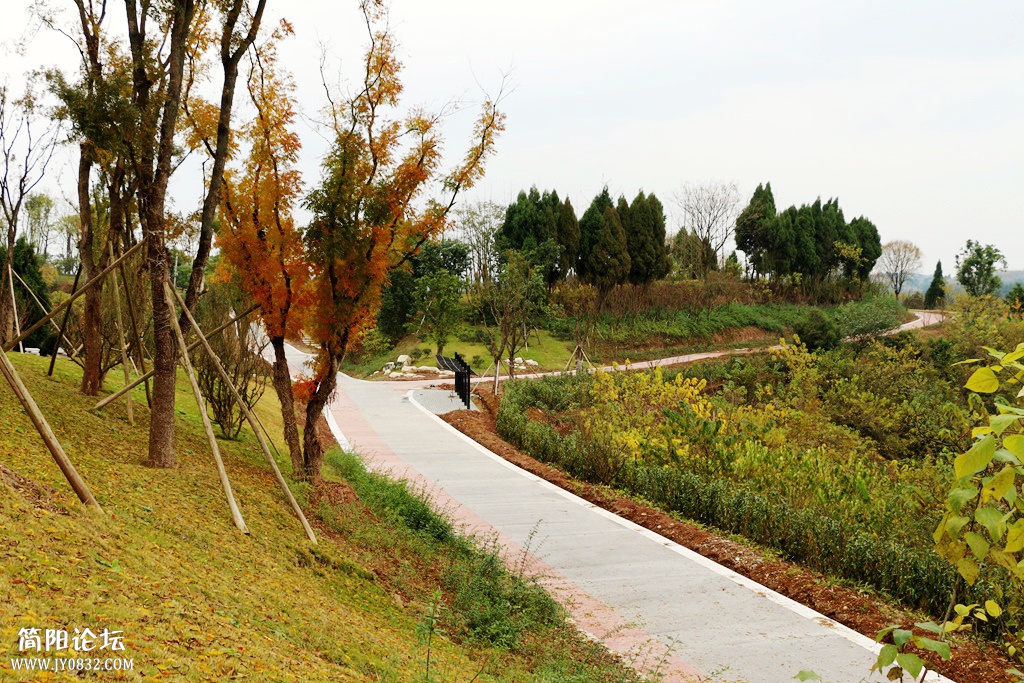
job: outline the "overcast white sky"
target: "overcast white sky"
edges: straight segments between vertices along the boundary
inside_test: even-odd
[[[939,258],[951,273],[954,255],[968,238],[997,245],[1007,256],[1011,270],[1024,268],[1024,8],[1020,0],[981,0],[971,3],[942,0],[817,0],[640,0],[476,2],[461,0],[392,0],[392,21],[405,63],[406,104],[442,105],[454,96],[479,101],[481,86],[494,92],[507,71],[516,90],[504,101],[509,124],[483,183],[466,199],[490,199],[504,204],[531,184],[569,196],[580,214],[603,185],[630,198],[640,189],[657,194],[670,209],[672,192],[685,181],[736,180],[746,200],[758,182],[771,181],[779,207],[837,196],[848,220],[864,214],[878,226],[884,241],[907,238],[923,248],[927,273]],[[366,41],[356,0],[269,0],[273,17],[287,16],[297,31],[283,55],[297,77],[302,108],[313,117],[324,102],[318,69],[321,42],[337,57],[331,68],[347,79],[358,78],[357,58]],[[14,82],[30,66],[58,62],[74,65],[67,41],[40,34],[25,57],[0,53],[0,70]],[[324,142],[311,125],[303,125],[306,182],[316,182]],[[448,145],[453,161],[463,150],[474,110],[450,120]],[[10,40],[26,27],[16,8],[26,0],[6,0],[0,40]],[[199,192],[185,175],[175,186],[183,211]],[[74,173],[65,169],[60,182],[71,192]]]

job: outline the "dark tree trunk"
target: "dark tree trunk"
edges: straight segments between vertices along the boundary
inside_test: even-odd
[[[155,467],[172,467],[176,462],[173,446],[175,390],[177,350],[170,322],[171,311],[164,290],[164,283],[168,276],[169,255],[166,246],[165,198],[172,167],[174,140],[180,108],[188,37],[195,14],[195,0],[175,0],[167,9],[171,23],[167,56],[163,63],[167,71],[165,84],[160,89],[159,115],[150,117],[154,87],[160,85],[150,74],[151,63],[146,25],[148,2],[140,9],[137,0],[125,0],[133,70],[133,103],[144,116],[140,127],[139,154],[133,166],[144,238],[148,239],[146,253],[151,285],[154,332],[154,380],[150,426],[148,464]]]
[[[146,248],[150,268],[154,342],[154,370],[149,442],[149,465],[155,467],[173,467],[177,463],[173,447],[177,351],[171,325],[171,311],[164,292],[164,280],[168,275],[168,260],[162,231],[151,231]]]
[[[5,243],[5,256],[0,275],[0,317],[0,337],[4,343],[15,338],[14,307],[11,295],[11,286],[8,281],[13,264],[13,248],[15,241],[15,226],[8,226]]]
[[[312,483],[318,483],[321,479],[325,451],[318,435],[317,425],[336,387],[337,379],[337,368],[335,360],[332,356],[328,374],[320,384],[307,405],[304,435],[304,479]]]
[[[101,385],[101,307],[102,283],[86,291],[84,298],[83,336],[84,344],[84,369],[80,392],[91,397],[97,395]],[[80,148],[79,173],[77,186],[80,222],[79,257],[84,281],[88,282],[99,272],[94,257],[94,232],[93,217],[90,193],[90,179],[93,163],[92,156],[87,143],[81,143]]]
[[[284,435],[289,449],[292,465],[293,476],[298,479],[304,478],[304,462],[295,413],[291,378],[287,361],[283,336],[276,336],[271,338],[271,343],[274,350],[275,358],[273,365],[273,383],[281,405],[284,430]]]
[[[214,223],[219,205],[225,165],[229,150],[231,116],[240,60],[252,45],[259,31],[266,0],[259,0],[255,9],[248,32],[240,42],[236,40],[236,27],[244,6],[242,0],[234,0],[227,10],[221,37],[221,59],[224,76],[221,95],[216,141],[211,172],[201,214],[199,242],[185,296],[185,303],[189,310],[193,310],[203,288],[206,267],[209,259],[212,243]]]

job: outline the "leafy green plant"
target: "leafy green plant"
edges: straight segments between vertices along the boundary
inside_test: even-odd
[[[974,586],[984,579],[994,582],[995,600],[986,600],[984,606],[957,604],[955,608],[960,620],[949,630],[970,627],[962,621],[968,615],[982,622],[1001,619],[1006,630],[1006,646],[1010,655],[1020,658],[1024,633],[1024,498],[1020,495],[1019,480],[1024,480],[1024,407],[1021,400],[1024,396],[1024,343],[1019,343],[1011,353],[988,348],[989,361],[977,367],[966,383],[977,424],[973,432],[973,445],[953,460],[953,484],[946,498],[944,515],[934,533],[935,550],[954,567],[967,586]],[[969,359],[961,363],[971,365],[981,364],[983,359]]]
[[[830,428],[820,420],[777,409],[733,412],[723,400],[702,408],[704,416],[678,405],[664,414],[660,432],[655,425],[661,409],[655,384],[645,389],[625,373],[613,377],[637,395],[626,400],[608,386],[595,389],[595,376],[547,378],[507,384],[497,416],[498,430],[506,439],[538,459],[555,465],[584,480],[608,483],[686,517],[742,535],[820,571],[873,585],[905,602],[941,615],[952,594],[955,572],[931,551],[930,531],[935,520],[920,499],[922,491],[941,490],[936,470],[928,465],[904,469],[893,463],[880,468],[876,455],[848,454],[842,458],[821,446],[822,431]],[[614,472],[598,465],[608,454],[595,448],[582,427],[562,433],[556,426],[564,413],[567,422],[579,425],[590,402],[603,395],[612,400],[600,419],[625,433],[617,439],[620,454]],[[788,433],[779,429],[793,419],[794,429],[818,435],[814,448],[787,445]],[[546,420],[529,419],[533,407],[547,412]],[[649,423],[651,430],[628,437],[629,430]],[[649,452],[655,436],[662,444],[662,453]],[[753,361],[747,359],[741,369],[745,374]],[[625,410],[631,401],[638,404],[635,410]],[[686,450],[676,448],[676,440],[687,445]],[[635,412],[655,406],[640,417]]]
[[[440,627],[440,604],[441,596],[440,592],[435,592],[432,597],[427,610],[422,620],[417,626],[416,631],[421,643],[426,647],[425,660],[424,683],[432,683],[433,679],[431,673],[431,651],[434,635],[443,635],[443,631]]]
[[[950,647],[946,641],[915,634],[911,630],[890,626],[877,633],[876,642],[891,641],[883,646],[871,670],[885,673],[889,680],[903,680],[905,675],[909,675],[913,681],[923,680],[927,672],[925,663],[920,656],[907,650],[909,644],[920,650],[934,652],[947,662],[951,657]],[[933,622],[922,622],[914,625],[941,638],[947,631]]]

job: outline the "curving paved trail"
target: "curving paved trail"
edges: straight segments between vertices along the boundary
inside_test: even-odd
[[[788,683],[799,671],[810,668],[832,683],[881,682],[885,678],[868,674],[879,647],[872,640],[656,534],[593,505],[505,461],[447,425],[419,403],[426,396],[420,382],[367,382],[340,375],[337,395],[331,404],[328,420],[339,441],[357,451],[372,468],[402,477],[419,487],[470,533],[498,540],[509,563],[537,577],[569,610],[580,627],[641,670],[661,673],[666,681],[712,680],[758,683]],[[632,366],[641,368],[725,355],[719,353],[684,356]],[[289,348],[294,368],[300,367],[309,356]],[[907,325],[919,327],[936,321],[926,313]],[[949,681],[933,673],[927,680],[942,683]]]
[[[696,353],[668,357],[647,361],[635,361],[630,363],[628,369],[648,369],[688,363],[727,356],[752,354],[780,348],[776,345]],[[904,331],[926,327],[945,321],[945,314],[934,311],[912,310],[916,318],[884,334],[889,335]],[[451,379],[424,379],[422,380],[373,380],[375,384],[399,387],[407,389],[437,386],[441,383],[451,383]],[[517,379],[534,378],[562,374],[559,370],[558,371],[517,374]],[[601,370],[608,372],[626,369],[627,366],[616,364],[603,366]],[[493,381],[493,374],[488,377],[473,377],[472,383]]]

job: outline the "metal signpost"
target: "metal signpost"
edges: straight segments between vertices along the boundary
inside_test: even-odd
[[[455,389],[458,396],[467,409],[472,409],[472,405],[470,395],[471,390],[470,377],[476,374],[459,354],[455,353],[453,358],[446,357],[439,355],[436,356],[438,367],[455,373]]]

